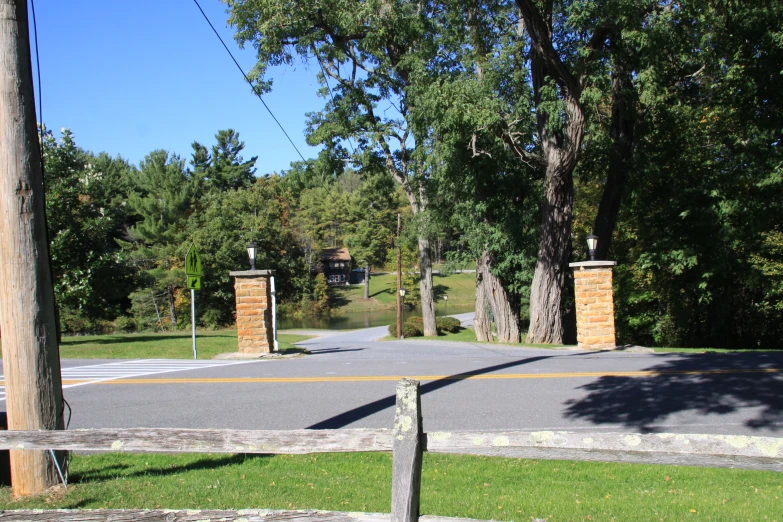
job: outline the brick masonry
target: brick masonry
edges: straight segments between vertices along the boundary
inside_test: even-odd
[[[274,341],[274,335],[271,305],[272,301],[270,277],[274,275],[274,271],[266,270],[256,270],[253,271],[229,272],[235,278],[236,312],[236,323],[238,334],[238,352],[243,353],[269,353],[273,351]]]
[[[576,266],[574,275],[577,324],[577,340],[580,348],[592,350],[616,348],[612,283],[613,269],[609,266]]]

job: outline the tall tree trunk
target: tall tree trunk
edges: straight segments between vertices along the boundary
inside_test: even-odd
[[[486,342],[492,341],[491,323],[488,311],[490,304],[487,295],[487,285],[483,276],[484,270],[480,268],[484,255],[477,260],[476,279],[475,316],[474,321],[474,330],[477,341]]]
[[[64,428],[62,413],[62,389],[55,309],[45,224],[44,195],[34,101],[26,0],[0,0],[0,304],[0,329],[4,333],[2,345],[8,430],[51,430]],[[38,493],[57,483],[56,470],[48,452],[38,451],[14,450],[10,452],[13,495],[18,496]]]
[[[173,328],[176,328],[177,322],[174,291],[173,287],[170,284],[167,289],[168,299],[169,299],[170,317]]]
[[[614,63],[612,71],[612,119],[610,133],[612,140],[612,149],[610,155],[607,176],[600,204],[592,232],[599,238],[596,254],[597,258],[603,260],[607,257],[618,216],[622,198],[632,166],[635,143],[635,134],[636,114],[634,109],[635,95],[631,77],[621,64]]]
[[[484,251],[477,266],[477,272],[481,270],[485,293],[492,310],[496,325],[499,342],[520,343],[519,316],[518,312],[512,305],[508,295],[499,278],[492,273],[492,260],[490,254]]]
[[[561,312],[562,293],[570,252],[570,244],[573,204],[573,189],[572,168],[563,173],[563,166],[555,159],[547,166],[547,179],[542,212],[541,239],[535,271],[531,287],[530,308],[530,326],[525,342],[538,344],[551,343],[559,344],[563,342],[563,328]]]
[[[420,261],[420,288],[422,313],[424,332],[424,336],[437,336],[434,295],[433,286],[433,279],[431,259],[430,243],[429,238],[419,237],[418,242]]]
[[[366,263],[365,268],[364,293],[364,299],[369,299],[369,295],[370,273],[370,265]]]
[[[542,211],[541,236],[536,267],[531,287],[530,310],[530,327],[526,339],[528,343],[563,343],[563,329],[561,305],[565,272],[570,255],[570,241],[573,212],[573,171],[579,159],[585,126],[584,111],[580,101],[581,87],[579,80],[570,73],[565,63],[561,61],[552,43],[552,2],[545,2],[543,14],[532,0],[516,0],[525,21],[525,26],[531,39],[531,72],[534,94],[538,135],[546,165]],[[560,94],[565,104],[564,113],[551,114],[552,119],[564,119],[557,129],[550,128],[550,116],[543,107],[542,91],[548,78],[554,79],[560,88]]]

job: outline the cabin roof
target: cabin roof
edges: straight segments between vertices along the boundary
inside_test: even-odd
[[[335,249],[324,249],[321,255],[321,259],[325,261],[350,261],[351,257],[347,248],[339,248]]]

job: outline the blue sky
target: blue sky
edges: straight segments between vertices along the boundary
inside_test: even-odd
[[[228,128],[236,129],[246,144],[244,157],[258,156],[258,175],[287,169],[291,161],[300,160],[296,152],[251,90],[203,18],[193,0],[35,0],[40,50],[44,123],[59,136],[59,129],[66,127],[73,131],[78,145],[88,150],[123,156],[135,164],[153,149],[164,148],[189,159],[193,140],[211,147],[217,130]],[[304,138],[305,113],[322,109],[324,101],[317,96],[316,63],[272,69],[273,91],[263,98],[306,158],[316,157],[317,150],[307,145]],[[252,46],[240,51],[226,22],[225,6],[217,0],[199,0],[200,4],[244,69],[249,70],[255,62]]]

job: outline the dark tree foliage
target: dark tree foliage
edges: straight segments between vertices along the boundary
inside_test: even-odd
[[[128,192],[127,178],[132,169],[123,158],[112,158],[105,154],[94,155],[78,147],[71,132],[64,128],[60,141],[56,141],[50,131],[44,131],[43,152],[45,163],[46,203],[55,293],[64,332],[101,329],[100,320],[113,320],[130,306],[128,295],[134,286],[133,273],[116,241],[124,235],[124,230],[131,221],[128,208],[122,204]]]
[[[779,346],[782,330],[780,324],[780,238],[783,108],[780,86],[783,57],[783,7],[774,2],[745,3],[690,1],[664,8],[644,34],[631,35],[642,49],[649,45],[634,80],[639,95],[635,107],[639,120],[626,196],[620,211],[617,234],[609,254],[618,261],[616,316],[622,341],[667,346]],[[582,169],[583,218],[576,228],[583,235],[597,195],[592,181],[610,161],[611,140],[607,128],[589,144]]]

